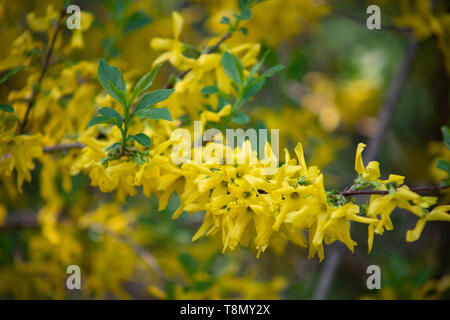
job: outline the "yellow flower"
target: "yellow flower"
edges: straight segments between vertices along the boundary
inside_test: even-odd
[[[0,135],[0,153],[1,157],[0,164],[0,172],[4,173],[6,176],[10,176],[15,167],[17,174],[17,187],[20,193],[22,190],[22,185],[24,181],[31,181],[31,176],[30,171],[34,169],[34,159],[42,156],[41,135],[37,134],[32,136],[24,135],[12,136],[16,128],[16,123],[8,125],[7,123],[1,130]]]
[[[450,210],[450,205],[445,205],[443,206],[439,206],[435,208],[429,213],[425,214],[422,218],[419,219],[415,226],[413,230],[407,231],[406,237],[406,241],[411,242],[416,241],[420,236],[425,225],[427,221],[445,221],[450,222],[450,214],[448,213]]]
[[[174,39],[157,38],[153,38],[150,43],[150,46],[155,50],[168,50],[153,61],[153,65],[155,66],[166,61],[170,61],[173,66],[184,69],[190,68],[194,60],[186,57],[183,54],[183,43],[179,39],[181,32],[183,24],[183,18],[178,12],[174,11],[172,14],[173,26],[173,31]]]

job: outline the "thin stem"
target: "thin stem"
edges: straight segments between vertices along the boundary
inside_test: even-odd
[[[351,191],[345,190],[339,193],[342,194],[340,195],[347,196],[368,195],[379,194],[381,195],[390,193],[386,190],[369,190]],[[438,190],[442,190],[448,188],[448,186],[444,186],[436,185],[435,186],[431,186],[411,187],[410,189],[411,191],[419,193],[420,192],[424,192]]]
[[[29,99],[26,111],[18,132],[19,134],[23,133],[26,125],[29,114],[35,102],[37,96],[40,91],[43,79],[49,66],[50,58],[52,54],[58,33],[60,32],[62,22],[66,14],[66,10],[62,10],[60,16],[59,20],[55,26],[54,33],[49,46],[43,65],[37,84],[33,88],[31,98]]]
[[[117,233],[107,228],[101,224],[96,224],[89,226],[89,228],[99,233],[105,234],[113,238],[126,245],[152,269],[158,276],[164,287],[167,277],[155,257],[143,246],[133,241],[132,239],[125,235]],[[21,228],[39,228],[40,224],[36,214],[15,212],[7,215],[4,223],[0,226],[0,230],[13,230]],[[67,218],[63,217],[57,220],[61,223],[70,223]]]

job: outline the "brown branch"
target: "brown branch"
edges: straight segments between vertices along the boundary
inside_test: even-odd
[[[85,147],[85,145],[81,143],[77,142],[73,143],[63,144],[58,144],[51,146],[47,146],[43,147],[43,152],[46,153],[51,153],[60,151],[64,151],[74,149],[81,149]],[[1,157],[0,162],[8,159],[11,157],[11,153],[7,153]]]
[[[57,36],[60,31],[62,22],[66,14],[66,10],[61,10],[60,17],[54,28],[54,33],[50,43],[49,48],[45,57],[42,69],[37,83],[33,88],[31,96],[28,102],[27,108],[23,119],[19,129],[19,134],[23,132],[25,128],[29,114],[35,102],[37,96],[40,91],[43,79],[49,66],[50,59],[53,51]]]
[[[345,190],[344,191],[339,193],[342,194],[340,195],[347,196],[368,195],[379,194],[383,195],[384,194],[388,194],[389,192],[390,191],[378,190],[361,190],[357,191]],[[438,190],[442,190],[448,188],[448,186],[444,186],[437,185],[433,186],[412,187],[411,186],[410,190],[417,193],[431,191]]]
[[[85,147],[84,143],[76,142],[74,143],[62,144],[58,144],[51,146],[47,146],[43,147],[43,152],[48,153],[50,153],[60,151],[64,151],[74,149],[80,149]]]

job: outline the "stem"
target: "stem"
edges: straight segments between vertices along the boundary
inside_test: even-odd
[[[49,146],[43,147],[43,152],[48,153],[50,153],[58,151],[63,151],[73,149],[80,149],[85,147],[85,145],[81,143],[77,142],[76,143],[68,144],[58,144],[53,146]]]
[[[126,245],[152,269],[158,276],[162,286],[164,287],[167,277],[155,257],[143,246],[135,242],[126,235],[117,233],[107,228],[101,224],[94,224],[87,227],[95,231],[109,236]],[[7,215],[4,222],[0,227],[1,231],[15,230],[21,228],[37,228],[41,227],[36,214],[28,213],[14,212]],[[69,219],[60,216],[59,223],[70,223]]]
[[[368,195],[377,194],[381,194],[381,195],[390,193],[386,190],[369,190],[351,191],[347,191],[343,190],[345,191],[340,192],[341,195],[346,196]],[[419,193],[420,192],[424,192],[438,190],[442,190],[448,188],[448,186],[444,186],[436,185],[435,186],[431,186],[413,187],[410,188],[411,191]]]
[[[24,131],[30,111],[34,104],[37,96],[40,91],[43,79],[49,66],[49,62],[53,51],[57,36],[61,28],[61,24],[66,14],[66,10],[62,10],[58,21],[55,27],[53,36],[50,43],[39,78],[36,86],[34,86],[31,97],[28,102],[27,108],[23,119],[18,132],[20,135]]]

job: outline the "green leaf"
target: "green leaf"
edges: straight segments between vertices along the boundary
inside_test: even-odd
[[[259,70],[262,66],[267,56],[270,52],[270,50],[266,50],[261,60],[257,63],[251,68],[249,76],[247,78],[246,82],[249,82],[253,77]]]
[[[11,106],[7,104],[0,104],[0,110],[4,112],[8,112],[10,113],[14,112],[14,108]]]
[[[154,105],[159,102],[163,101],[169,98],[169,96],[176,90],[172,89],[159,89],[148,93],[142,97],[139,101],[136,106],[136,112],[142,109],[147,108]]]
[[[138,81],[133,90],[133,94],[132,95],[133,99],[138,96],[152,85],[154,79],[159,69],[162,65],[163,64],[159,64],[152,70],[145,75]]]
[[[239,29],[243,35],[248,35],[248,29],[244,27],[242,27]]]
[[[166,108],[143,108],[145,109],[141,109],[134,114],[142,119],[165,120],[170,121],[172,121],[172,119],[169,110]]]
[[[119,125],[116,118],[115,117],[111,118],[109,118],[102,116],[95,116],[91,118],[88,124],[88,128],[94,125],[103,124],[113,124],[119,126]]]
[[[152,142],[150,138],[145,134],[144,133],[140,133],[133,136],[132,137],[135,141],[142,145],[146,147],[150,147]]]
[[[24,68],[26,68],[26,66],[22,65],[13,69],[6,74],[2,77],[0,79],[0,83],[2,83],[9,79],[12,76],[20,70]]]
[[[443,126],[441,129],[444,139],[444,143],[447,149],[450,150],[450,128],[446,126]]]
[[[108,81],[110,81],[114,84],[115,88],[121,91],[126,92],[126,85],[121,72],[120,69],[114,66],[110,66],[105,60],[101,58],[99,62],[98,71],[98,75],[99,81],[107,93],[120,102],[120,98],[110,85]]]
[[[187,273],[192,276],[197,271],[198,267],[197,261],[190,255],[187,253],[180,253],[178,257],[180,264]]]
[[[221,18],[220,23],[221,24],[231,25],[231,22],[229,18],[225,16]]]
[[[443,160],[438,160],[436,164],[436,166],[437,168],[445,171],[449,174],[450,174],[450,162]]]
[[[277,65],[273,67],[272,67],[265,72],[264,73],[262,76],[265,77],[270,77],[276,73],[284,69],[285,67],[282,65]]]
[[[109,118],[113,118],[117,119],[118,126],[120,127],[122,123],[122,118],[120,114],[115,110],[111,108],[107,107],[104,107],[99,110],[99,113],[106,118],[111,119]]]
[[[116,87],[112,81],[108,80],[108,85],[109,83],[110,87],[115,94],[116,95],[115,99],[119,102],[121,103],[124,108],[124,111],[127,112],[128,106],[128,97],[126,92],[122,91],[121,91],[117,88]]]
[[[214,94],[219,92],[219,89],[215,86],[206,86],[201,89],[201,93],[208,95]]]
[[[243,67],[242,63],[239,59],[228,52],[225,52],[222,57],[221,60],[222,67],[224,68],[225,72],[230,79],[237,83],[240,88],[243,78]]]
[[[234,114],[231,120],[233,122],[237,124],[245,124],[249,122],[249,118],[247,114],[239,112],[238,112]]]
[[[247,7],[244,7],[240,9],[239,19],[244,20],[249,20],[251,18],[252,14],[252,13],[251,9]]]
[[[148,15],[144,12],[140,10],[133,13],[127,18],[123,29],[123,33],[125,34],[139,29],[145,26],[153,21],[152,17]]]
[[[259,78],[255,78],[255,80],[248,84],[248,85],[244,90],[242,97],[242,101],[244,102],[251,98],[253,96],[259,91],[260,91],[263,86],[265,82],[265,78],[263,77],[257,77]]]
[[[443,188],[450,187],[450,179],[444,179],[440,180],[440,186],[445,187]]]

